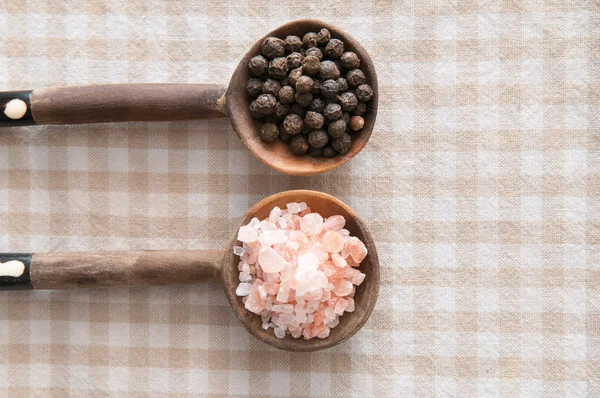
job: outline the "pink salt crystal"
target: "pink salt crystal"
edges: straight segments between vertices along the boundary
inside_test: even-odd
[[[290,289],[289,288],[288,283],[284,282],[280,284],[279,290],[276,297],[277,301],[281,303],[285,303],[288,301]]]
[[[317,213],[311,213],[302,217],[300,221],[300,227],[304,233],[308,236],[312,236],[320,234],[323,228],[323,218]]]
[[[275,206],[270,212],[268,221],[271,223],[276,223],[281,215],[281,210],[279,207]]]
[[[297,214],[301,217],[302,217],[307,214],[310,214],[312,212],[311,208],[307,206],[306,209],[303,210],[299,213]]]
[[[234,246],[233,249],[233,253],[238,256],[242,256],[245,252],[241,246]]]
[[[336,315],[334,309],[328,307],[323,311],[324,317],[328,319],[328,320],[332,320],[334,319]]]
[[[319,301],[317,300],[312,300],[307,303],[306,310],[307,313],[312,313],[316,311],[318,309],[319,305]]]
[[[356,263],[360,263],[366,257],[367,253],[367,249],[363,242],[359,239],[355,237],[350,237],[350,238],[346,246],[352,258]]]
[[[299,216],[294,214],[289,220],[286,225],[287,230],[297,230],[301,219]]]
[[[355,296],[356,289],[354,285],[352,288],[352,291],[346,296],[352,298]]]
[[[330,329],[329,327],[325,325],[320,325],[322,326],[318,327],[316,337],[320,338],[321,339],[327,338],[330,334]]]
[[[308,293],[304,294],[304,299],[308,301],[314,300],[318,300],[320,299],[322,295],[322,291],[321,289],[317,289],[317,290],[306,292]]]
[[[271,310],[275,312],[284,313],[292,313],[294,310],[294,306],[290,304],[277,304],[272,306]]]
[[[289,263],[287,264],[286,264],[280,274],[280,279],[282,282],[286,282],[289,281],[289,280],[292,275],[293,271],[293,267]]]
[[[237,288],[236,291],[236,295],[239,296],[248,296],[250,293],[252,289],[252,285],[248,283],[240,283]]]
[[[333,253],[331,256],[331,258],[333,262],[336,267],[343,268],[348,266],[347,262],[342,256],[337,253]]]
[[[330,328],[334,328],[339,325],[339,317],[335,317],[337,318],[333,318],[335,319],[331,321],[328,325]]]
[[[281,313],[279,317],[279,321],[280,325],[285,326],[286,326],[294,322],[295,322],[296,318],[292,313]]]
[[[337,280],[334,284],[334,286],[333,293],[341,297],[348,295],[352,290],[353,285],[352,284],[352,283],[346,280],[340,279],[342,280]]]
[[[263,278],[265,281],[272,282],[279,282],[279,273],[263,273]]]
[[[337,271],[335,275],[333,275],[332,279],[351,279],[354,275],[355,271],[356,270],[350,267],[340,269],[338,267],[338,273]]]
[[[331,292],[329,291],[325,291],[322,296],[320,300],[321,302],[325,302],[331,298]]]
[[[247,297],[242,297],[242,303],[244,303],[245,304],[247,300],[248,297],[246,296]]]
[[[307,204],[305,202],[297,203],[292,202],[287,204],[287,208],[290,213],[298,213],[306,209],[307,208]]]
[[[256,267],[254,265],[250,265],[252,266],[249,266],[249,270],[248,272],[252,275],[254,275],[256,272]]]
[[[278,230],[274,231],[263,231],[261,235],[257,238],[264,248],[265,247],[270,246],[286,242],[288,238],[284,231]]]
[[[343,229],[339,230],[340,234],[346,237],[347,237],[351,234],[350,233],[347,229]]]
[[[347,298],[347,306],[345,310],[347,312],[353,312],[355,309],[355,302],[353,298]]]
[[[275,328],[274,329],[274,333],[277,338],[283,338],[285,337],[285,333],[284,329],[277,327]]]
[[[329,258],[329,253],[325,250],[325,246],[322,243],[318,242],[314,242],[311,248],[311,251],[316,254],[318,259],[320,263],[327,261]]]
[[[303,331],[301,327],[298,327],[290,326],[289,329],[293,338],[299,338],[302,334]]]
[[[260,225],[260,220],[257,218],[255,217],[254,216],[248,224],[248,226],[252,227],[254,229],[258,229]]]
[[[319,264],[319,260],[317,256],[313,253],[307,253],[298,257],[298,266],[297,271],[302,272],[312,271],[317,270]]]
[[[257,285],[256,280],[245,303],[245,308],[250,311],[256,314],[260,314],[265,308],[264,299],[261,298],[259,291],[260,285]]]
[[[262,286],[258,286],[258,292],[261,300],[266,300],[268,295],[265,290],[263,286],[261,285]]]
[[[326,251],[330,253],[337,253],[341,251],[344,247],[344,238],[339,232],[331,231],[327,231],[323,237],[323,244]]]
[[[242,242],[251,242],[255,241],[258,237],[258,231],[248,225],[247,226],[243,226],[239,228],[237,239]]]
[[[248,282],[252,281],[253,277],[248,273],[243,271],[239,273],[239,281],[242,282]]]
[[[326,219],[324,223],[324,230],[329,231],[337,231],[341,230],[344,226],[345,224],[345,220],[343,216],[339,215],[335,215]]]
[[[275,295],[278,293],[280,286],[280,284],[275,282],[268,281],[264,283],[263,286],[266,292],[270,295]]]
[[[306,236],[302,231],[298,230],[294,230],[289,233],[289,240],[291,240],[299,243],[303,245],[308,245],[309,242],[307,237]]]
[[[351,256],[349,254],[345,259],[347,263],[350,267],[359,267],[360,265],[360,263],[355,262]]]
[[[320,311],[318,311],[313,314],[313,322],[315,326],[318,326],[322,324],[323,322],[323,313]]]
[[[333,275],[338,271],[338,269],[334,264],[333,262],[329,261],[328,261],[321,265],[321,267],[326,276],[329,278]]]
[[[273,223],[266,220],[262,220],[264,221],[261,221],[260,228],[263,231],[273,231],[278,230],[276,225]]]
[[[303,333],[302,333],[305,340],[309,340],[315,337],[316,333],[313,333],[312,326],[311,328],[310,326],[303,329]]]
[[[270,273],[280,272],[283,268],[286,263],[285,259],[273,249],[269,247],[261,249],[259,253],[258,261],[263,271]]]
[[[352,278],[352,282],[353,284],[358,286],[359,285],[364,281],[366,275],[363,273],[359,271],[355,273]]]
[[[336,304],[334,310],[337,315],[342,315],[348,306],[348,301],[342,298],[343,299],[339,299]]]

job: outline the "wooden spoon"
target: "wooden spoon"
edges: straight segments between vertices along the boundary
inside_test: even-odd
[[[0,126],[11,126],[142,121],[166,121],[204,119],[229,116],[235,131],[251,152],[266,164],[284,173],[292,175],[314,175],[329,171],[345,163],[361,151],[370,138],[376,118],[378,101],[378,88],[375,67],[367,52],[358,42],[343,30],[321,21],[304,19],[289,22],[261,37],[244,56],[232,76],[228,88],[216,85],[196,84],[124,84],[47,88],[30,91],[0,92]],[[318,32],[322,27],[329,29],[333,37],[344,41],[346,50],[353,51],[361,58],[361,67],[374,91],[374,95],[364,116],[365,124],[360,132],[354,133],[351,148],[345,155],[331,158],[317,158],[294,155],[286,144],[280,141],[268,145],[260,140],[258,133],[261,123],[250,116],[249,107],[250,99],[244,87],[248,76],[248,60],[259,53],[264,38],[271,36],[284,38],[288,35],[297,35],[301,37],[306,33],[312,31]]]
[[[238,257],[233,254],[232,247],[237,244],[237,227],[229,246],[224,250],[123,251],[101,252],[42,253],[31,254],[19,253],[0,253],[0,290],[87,288],[99,287],[190,284],[212,279],[220,281],[237,317],[249,332],[260,340],[277,348],[290,351],[314,351],[331,347],[351,337],[365,324],[375,305],[378,295],[380,275],[378,257],[372,235],[362,220],[348,205],[329,195],[319,192],[307,190],[296,190],[279,193],[266,198],[250,208],[238,226],[246,225],[253,217],[265,219],[274,206],[284,207],[289,202],[306,202],[310,208],[325,217],[338,214],[346,218],[346,229],[365,243],[369,253],[358,268],[366,275],[364,282],[357,288],[355,296],[355,312],[342,315],[339,324],[326,339],[294,339],[288,334],[282,339],[276,338],[272,330],[262,330],[260,317],[246,310],[242,301],[235,292],[239,282]]]

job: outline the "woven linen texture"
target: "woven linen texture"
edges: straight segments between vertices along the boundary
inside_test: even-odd
[[[11,128],[0,131],[0,251],[31,252],[133,249],[195,249],[224,248],[245,209],[268,195],[288,189],[314,189],[334,195],[351,205],[374,231],[382,269],[380,297],[369,323],[351,340],[324,352],[297,354],[277,351],[253,339],[234,317],[219,286],[211,282],[188,287],[0,293],[0,397],[146,397],[222,396],[455,397],[600,397],[600,7],[597,1],[475,1],[352,1],[302,2],[272,1],[110,1],[0,0],[0,90],[12,90],[99,83],[178,82],[225,84],[247,48],[261,35],[294,18],[321,18],[349,32],[366,46],[379,71],[380,103],[375,131],[367,147],[355,159],[330,174],[307,178],[290,177],[271,170],[247,152],[227,120]]]

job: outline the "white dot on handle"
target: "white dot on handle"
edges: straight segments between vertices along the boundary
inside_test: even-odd
[[[13,99],[6,104],[4,112],[8,118],[13,119],[20,119],[24,116],[27,111],[27,104],[23,101],[19,99]]]

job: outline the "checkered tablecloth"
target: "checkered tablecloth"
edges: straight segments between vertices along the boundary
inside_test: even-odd
[[[244,211],[260,199],[285,189],[306,188],[333,194],[352,206],[367,222],[375,236],[382,267],[380,298],[369,323],[350,341],[323,352],[298,354],[277,351],[253,339],[234,317],[218,285],[209,283],[189,287],[0,293],[0,397],[126,397],[236,396],[543,397],[600,397],[600,6],[597,1],[536,0],[368,1],[289,2],[285,1],[46,1],[0,0],[0,91],[98,83],[161,82],[226,83],[246,48],[262,34],[293,18],[318,17],[351,32],[369,50],[379,73],[380,105],[375,131],[365,151],[335,172],[308,178],[294,178],[272,171],[248,153],[227,121],[10,128],[0,131],[0,251],[36,252],[123,249],[188,249],[223,248]]]

